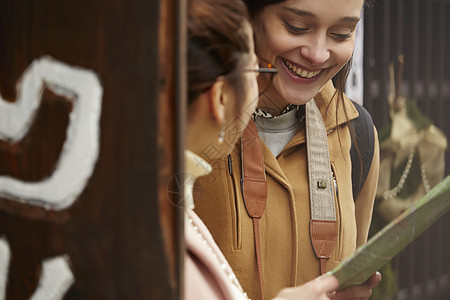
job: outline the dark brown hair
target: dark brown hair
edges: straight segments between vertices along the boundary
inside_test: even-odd
[[[190,104],[202,93],[212,87],[212,86],[219,76],[224,76],[228,81],[234,87],[237,94],[237,99],[241,99],[245,90],[239,77],[248,64],[250,47],[249,46],[250,37],[248,31],[244,30],[243,26],[245,22],[248,22],[248,14],[245,4],[240,0],[188,0],[188,88],[189,92],[188,99]]]

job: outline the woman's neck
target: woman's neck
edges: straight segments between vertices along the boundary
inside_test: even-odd
[[[280,101],[281,98],[270,94],[268,92],[264,92],[260,97],[258,107],[260,108],[264,111],[274,116],[278,116],[281,115],[281,114],[288,104],[288,103],[283,100]]]

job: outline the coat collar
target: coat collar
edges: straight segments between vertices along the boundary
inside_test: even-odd
[[[348,97],[344,95],[344,99],[343,106],[341,101],[337,102],[337,94],[335,95],[336,91],[331,80],[330,80],[314,98],[324,121],[325,125],[327,131],[332,131],[337,127],[347,122],[347,120],[351,120],[358,117],[358,112]],[[263,150],[266,167],[269,170],[282,181],[285,177],[279,166],[277,159],[273,158],[270,151],[264,144],[263,146]],[[294,147],[305,142],[306,141],[305,130],[299,130],[279,154],[280,156],[294,149]]]
[[[193,189],[195,181],[198,177],[206,175],[210,173],[212,169],[211,165],[207,163],[204,159],[192,152],[188,150],[185,150],[185,166],[184,199],[185,203],[184,204],[186,208],[194,209],[193,193]]]
[[[322,115],[327,130],[333,129],[340,125],[344,124],[347,120],[351,120],[358,117],[358,112],[348,97],[344,94],[344,100],[343,104],[337,101],[337,91],[334,87],[331,80],[325,84],[325,85],[316,97],[314,98],[319,109]]]

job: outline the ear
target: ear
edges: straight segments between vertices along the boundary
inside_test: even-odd
[[[210,91],[210,96],[209,98],[211,111],[214,118],[219,125],[221,125],[225,122],[226,100],[226,94],[224,88],[224,81],[219,78],[213,85]]]

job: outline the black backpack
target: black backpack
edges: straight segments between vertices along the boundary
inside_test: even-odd
[[[356,141],[361,157],[359,156],[353,138],[350,153],[352,165],[352,180],[353,198],[356,199],[361,189],[364,185],[366,179],[371,166],[374,153],[374,142],[375,137],[374,132],[374,127],[372,119],[370,115],[365,108],[357,103],[352,101],[359,114],[358,118],[351,120],[350,123],[355,134]],[[361,160],[362,162],[362,171],[361,168]]]

